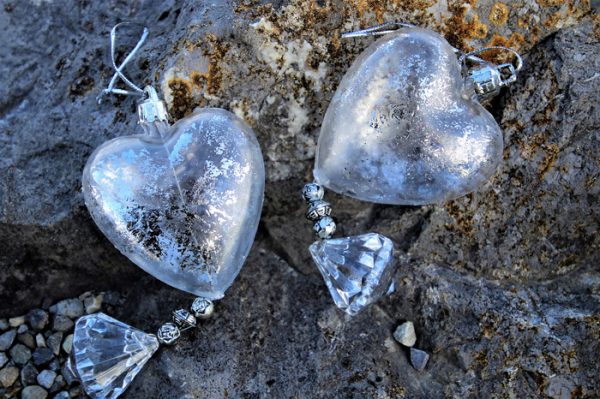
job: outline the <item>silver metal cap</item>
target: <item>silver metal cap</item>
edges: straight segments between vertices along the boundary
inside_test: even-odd
[[[168,122],[170,118],[168,114],[165,102],[159,99],[157,92],[152,86],[147,86],[143,89],[146,95],[145,99],[138,103],[138,123],[152,123],[158,121]]]

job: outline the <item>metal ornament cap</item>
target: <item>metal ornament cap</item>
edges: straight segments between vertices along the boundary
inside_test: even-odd
[[[342,80],[328,108],[322,124],[317,150],[314,172],[316,182],[339,193],[370,202],[403,205],[418,205],[439,203],[462,196],[477,189],[489,179],[502,159],[503,144],[502,131],[492,116],[478,101],[474,94],[472,80],[463,77],[462,68],[454,49],[442,36],[430,30],[407,26],[372,43],[355,61]]]

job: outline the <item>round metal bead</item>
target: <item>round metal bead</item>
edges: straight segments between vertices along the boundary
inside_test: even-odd
[[[314,183],[309,183],[304,186],[302,192],[302,196],[305,202],[309,202],[323,199],[324,191],[323,187],[318,184],[313,182]]]
[[[324,216],[326,217],[321,218],[314,223],[313,228],[314,231],[318,237],[324,239],[328,239],[332,237],[336,230],[336,224],[334,220],[328,216]]]
[[[195,299],[190,308],[191,311],[195,316],[197,318],[205,319],[210,317],[214,311],[214,304],[210,299],[199,297]]]
[[[160,343],[167,345],[172,345],[180,336],[180,331],[178,327],[173,323],[169,322],[162,325],[159,329],[157,333],[157,337]]]
[[[176,325],[180,328],[185,329],[192,328],[196,327],[197,323],[196,318],[188,311],[184,309],[179,309],[173,312],[173,320]]]
[[[310,221],[315,221],[320,218],[331,215],[331,208],[330,204],[325,201],[321,200],[314,200],[316,201],[311,201],[308,209],[305,215],[307,219],[312,220]]]

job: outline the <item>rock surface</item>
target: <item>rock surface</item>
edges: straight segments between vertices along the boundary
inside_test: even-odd
[[[136,83],[154,83],[167,98],[172,116],[180,119],[198,106],[221,106],[243,117],[254,128],[263,149],[268,177],[263,219],[253,251],[234,285],[216,306],[214,317],[172,349],[159,351],[123,398],[172,397],[389,397],[393,398],[482,397],[500,393],[508,397],[599,397],[600,303],[598,164],[600,114],[597,94],[600,90],[600,20],[586,1],[469,2],[300,0],[250,1],[136,1],[130,2],[5,1],[0,10],[0,57],[0,287],[0,317],[14,329],[28,322],[22,315],[92,290],[118,290],[125,301],[103,299],[102,310],[130,325],[152,331],[176,309],[192,299],[150,278],[120,255],[94,226],[82,202],[80,176],[87,157],[103,141],[136,131],[133,100],[114,97],[97,106],[95,97],[112,75],[108,57],[108,32],[116,22],[131,18],[151,27],[149,42],[127,73]],[[343,72],[372,39],[339,41],[340,32],[398,19],[435,29],[462,49],[504,43],[523,51],[526,63],[518,81],[489,106],[504,131],[504,162],[489,183],[475,193],[440,206],[400,207],[367,204],[325,193],[338,220],[338,237],[376,231],[393,239],[403,256],[396,279],[396,292],[352,319],[336,310],[306,248],[313,241],[298,192],[310,176],[320,121]],[[431,354],[425,371],[412,370],[406,351],[392,339],[395,325],[411,319],[419,332],[419,348]],[[69,336],[73,317],[85,312],[80,299],[79,306],[51,316],[47,331],[55,326]],[[20,380],[0,392],[4,397],[18,397],[23,389]],[[47,394],[37,385],[26,394]],[[11,358],[5,367],[18,367]],[[59,347],[61,363],[67,355]]]

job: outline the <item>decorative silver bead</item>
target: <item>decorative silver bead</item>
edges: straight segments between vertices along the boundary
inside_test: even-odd
[[[499,93],[502,87],[506,86],[516,81],[517,76],[514,66],[511,64],[503,64],[499,65],[489,64],[484,64],[486,65],[470,70],[468,77],[472,80],[474,89],[480,102],[484,103],[489,101]]]
[[[197,323],[196,318],[188,311],[184,309],[179,309],[173,312],[173,321],[180,329],[185,330],[196,327]]]
[[[196,318],[204,319],[208,318],[213,314],[214,310],[214,304],[210,299],[199,297],[195,299],[190,308],[191,312],[195,315]]]
[[[312,220],[310,221],[315,221],[320,218],[331,215],[331,208],[330,204],[325,201],[321,200],[314,200],[316,201],[311,201],[308,209],[305,215],[307,219]]]
[[[321,200],[324,195],[324,191],[323,187],[318,184],[313,182],[314,183],[309,183],[304,186],[302,190],[302,196],[304,201],[308,203],[312,201]]]
[[[162,325],[159,329],[157,333],[157,337],[160,343],[167,345],[172,345],[180,336],[180,331],[178,327],[173,323],[168,322]]]
[[[313,230],[319,238],[328,239],[332,237],[336,230],[336,224],[334,220],[329,216],[325,216],[315,222],[313,226]]]

